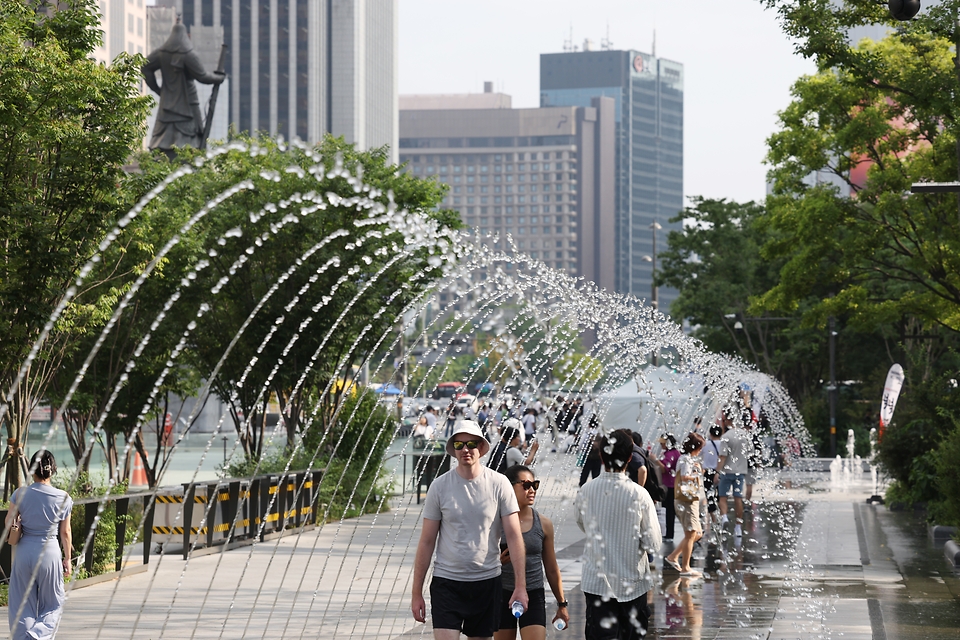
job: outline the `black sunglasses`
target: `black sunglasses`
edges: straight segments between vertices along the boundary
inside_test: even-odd
[[[457,451],[461,450],[465,446],[469,449],[478,449],[480,442],[479,440],[469,440],[467,441],[454,441],[452,447]]]
[[[523,490],[526,491],[532,488],[536,491],[539,490],[540,480],[533,481],[518,481],[513,484],[518,484],[522,486]]]

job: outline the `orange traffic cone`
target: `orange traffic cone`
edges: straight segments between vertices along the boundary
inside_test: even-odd
[[[142,463],[141,456],[135,450],[133,453],[133,469],[132,469],[130,485],[132,487],[144,487],[148,486],[148,480]]]

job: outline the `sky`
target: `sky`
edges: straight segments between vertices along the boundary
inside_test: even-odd
[[[494,81],[496,90],[512,95],[514,108],[539,107],[539,53],[561,52],[572,30],[573,43],[582,48],[584,38],[590,38],[596,50],[608,33],[614,49],[632,49],[650,53],[656,30],[656,55],[683,63],[685,71],[684,126],[684,195],[747,201],[764,198],[767,166],[763,164],[767,139],[777,128],[777,113],[790,103],[790,87],[798,77],[815,72],[813,63],[794,54],[794,46],[781,31],[774,12],[764,9],[759,0],[399,0],[399,94],[461,93],[482,92],[484,81]]]

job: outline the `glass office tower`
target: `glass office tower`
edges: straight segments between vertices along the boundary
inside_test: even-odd
[[[541,107],[562,106],[589,106],[592,97],[603,96],[613,97],[616,105],[616,228],[615,235],[616,267],[616,287],[618,291],[647,299],[651,298],[654,233],[658,253],[666,248],[668,231],[681,229],[681,222],[668,222],[683,209],[683,68],[681,64],[636,51],[583,51],[541,55],[540,87],[541,91]],[[659,288],[659,308],[666,313],[677,292],[667,288]],[[650,227],[658,222],[663,228],[656,232]]]

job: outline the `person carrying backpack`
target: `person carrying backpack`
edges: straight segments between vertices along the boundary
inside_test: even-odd
[[[519,464],[528,465],[534,460],[540,444],[535,441],[526,455],[520,448],[520,435],[522,431],[522,425],[518,419],[510,418],[504,421],[504,426],[500,442],[493,448],[488,459],[487,466],[493,470],[504,474],[509,467]]]
[[[632,480],[646,489],[654,502],[663,502],[663,490],[655,467],[642,447],[643,443],[642,437],[638,432],[628,431],[634,443],[633,453],[627,467],[627,473]]]

